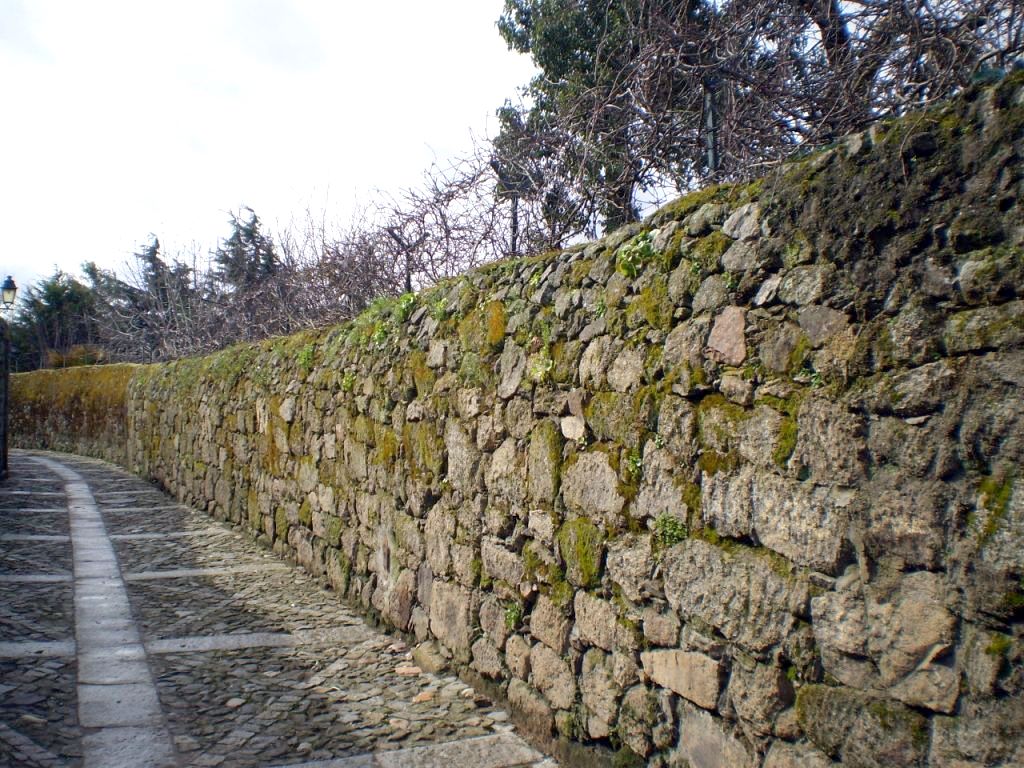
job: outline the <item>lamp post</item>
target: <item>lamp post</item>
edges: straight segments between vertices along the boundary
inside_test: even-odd
[[[496,159],[492,159],[489,164],[497,176],[499,181],[496,192],[499,199],[507,199],[511,201],[511,231],[510,254],[513,258],[518,256],[518,236],[519,232],[518,211],[518,205],[520,198],[532,192],[537,187],[536,180],[529,172],[519,167],[504,165]]]
[[[0,449],[3,453],[0,457],[0,479],[5,479],[8,474],[8,435],[9,413],[10,363],[10,354],[11,342],[9,324],[6,319],[6,315],[14,308],[17,292],[17,285],[9,274],[0,286],[0,310],[4,316],[0,321],[3,326],[3,335],[2,342],[3,350],[0,365],[2,372],[3,395],[2,400],[2,415],[0,415],[0,428],[2,428],[2,440],[0,440]]]
[[[719,145],[720,118],[719,113],[719,81],[713,74],[705,77],[703,81],[704,99],[704,131],[706,158],[706,166],[710,174],[714,175],[720,170],[721,164]]]

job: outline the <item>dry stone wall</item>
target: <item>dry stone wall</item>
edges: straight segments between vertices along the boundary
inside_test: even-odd
[[[711,188],[682,198],[641,223],[571,250],[492,265],[430,291],[380,304],[349,325],[135,371],[127,390],[127,463],[191,503],[252,530],[263,542],[328,579],[338,592],[420,640],[423,664],[442,656],[500,687],[516,711],[539,732],[618,748],[621,764],[783,768],[794,766],[998,766],[1024,762],[1024,500],[1019,481],[1024,435],[1023,81],[1012,78],[936,110],[874,127],[754,184]]]
[[[41,370],[28,374],[16,374],[11,377],[9,411],[11,442],[18,447],[50,449],[99,457],[122,465],[126,464],[127,428],[126,393],[128,383],[138,366],[121,364],[102,366],[87,366],[56,370]]]

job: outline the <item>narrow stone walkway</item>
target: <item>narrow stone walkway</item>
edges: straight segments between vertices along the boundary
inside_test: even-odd
[[[516,735],[507,714],[454,677],[420,672],[402,641],[372,629],[311,577],[274,557],[240,533],[180,504],[142,481],[103,462],[60,454],[14,451],[10,460],[11,475],[0,490],[0,766],[88,768],[250,767],[344,768],[557,766]]]

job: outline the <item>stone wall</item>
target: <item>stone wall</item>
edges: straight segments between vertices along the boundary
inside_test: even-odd
[[[714,187],[682,198],[640,224],[568,251],[491,265],[440,287],[375,306],[350,325],[135,371],[127,388],[127,464],[192,504],[251,529],[264,542],[329,580],[338,592],[424,643],[417,658],[429,663],[432,650],[499,687],[534,730],[619,749],[622,764],[784,768],[790,766],[996,766],[1024,762],[1024,500],[1018,480],[1024,446],[1024,220],[1021,215],[1022,80],[1012,78],[931,112],[875,127],[750,185]]]
[[[55,370],[41,370],[26,374],[11,375],[10,408],[10,440],[13,447],[49,449],[95,456],[123,465],[127,463],[127,421],[126,400],[127,384],[139,366],[121,364],[102,366],[86,366]]]

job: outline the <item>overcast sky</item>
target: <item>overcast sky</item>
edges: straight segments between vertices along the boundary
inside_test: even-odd
[[[495,26],[503,0],[397,0],[357,2],[323,0],[0,0],[0,275],[12,274],[21,286],[53,273],[55,266],[75,273],[85,260],[116,268],[154,232],[170,253],[197,243],[206,251],[228,234],[228,212],[248,204],[273,228],[309,207],[348,222],[356,204],[383,190],[414,185],[431,162],[469,150],[472,138],[496,131],[495,109],[529,80],[532,70],[528,57],[509,53]]]

